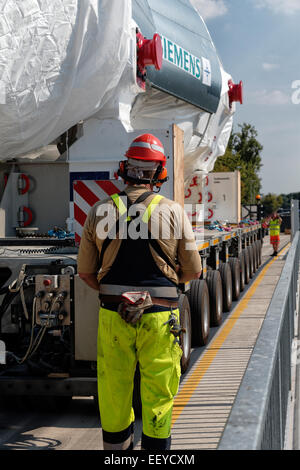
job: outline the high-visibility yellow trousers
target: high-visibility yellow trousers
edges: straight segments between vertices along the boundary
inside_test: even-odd
[[[166,324],[170,316],[170,311],[154,313],[145,313],[136,325],[127,324],[117,312],[100,307],[99,317],[97,366],[99,407],[104,444],[109,444],[105,449],[122,448],[122,444],[129,439],[135,417],[132,405],[134,378],[137,362],[139,362],[141,381],[140,387],[141,391],[143,429],[142,442],[142,448],[164,449],[168,438],[170,442],[173,400],[178,390],[181,372],[180,363],[182,352],[178,343],[174,342],[174,336],[170,331],[170,325]],[[179,320],[179,313],[178,309],[173,311]]]

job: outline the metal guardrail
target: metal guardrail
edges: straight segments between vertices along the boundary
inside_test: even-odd
[[[263,324],[234,404],[218,448],[218,450],[280,450],[284,448],[285,431],[289,393],[291,386],[291,365],[292,345],[294,334],[294,317],[296,309],[296,298],[298,279],[300,248],[300,236],[298,231],[295,235],[278,283],[271,301]]]
[[[296,232],[299,231],[299,200],[291,200],[291,231],[292,239],[294,236]]]

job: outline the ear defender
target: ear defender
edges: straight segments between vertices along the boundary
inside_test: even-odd
[[[160,164],[157,169],[156,173],[152,179],[153,180],[147,179],[139,179],[133,178],[128,176],[127,171],[128,162],[126,161],[120,161],[119,164],[119,168],[117,172],[117,175],[123,179],[126,185],[129,182],[137,183],[142,184],[151,184],[156,187],[159,188],[167,181],[168,181],[169,177],[167,175],[167,171],[166,167],[165,167]]]
[[[162,167],[160,172],[157,177],[157,182],[155,184],[156,187],[160,188],[169,178],[167,174],[167,169],[166,167]]]

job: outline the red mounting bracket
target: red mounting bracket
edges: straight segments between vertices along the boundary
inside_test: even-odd
[[[230,108],[233,102],[240,102],[240,104],[243,104],[243,83],[241,80],[239,84],[234,84],[231,79],[228,82],[229,89],[228,94],[229,94],[229,98]]]
[[[156,70],[160,70],[162,66],[163,53],[162,42],[159,34],[155,33],[152,39],[146,39],[138,30],[136,34],[137,46],[137,79],[138,83],[143,89],[145,88],[146,72],[146,66],[154,66]]]

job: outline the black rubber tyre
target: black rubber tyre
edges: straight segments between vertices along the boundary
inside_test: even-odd
[[[229,263],[220,263],[220,273],[222,281],[223,295],[223,312],[229,312],[231,308],[232,304],[232,280],[231,269]]]
[[[238,300],[238,299],[240,295],[240,263],[238,258],[230,258],[229,260],[229,264],[231,269],[232,281],[232,298],[234,301]]]
[[[259,244],[260,248],[259,252],[260,266],[262,263],[262,255],[263,241],[261,240],[259,240]]]
[[[260,265],[259,256],[259,242],[257,239],[255,243],[256,255],[256,270],[258,269]]]
[[[247,248],[246,246],[246,248],[242,250],[244,254],[245,272],[245,284],[248,284],[250,281],[250,263],[249,252]]]
[[[209,293],[206,281],[204,280],[194,280],[190,282],[190,289],[186,293],[189,301],[191,312],[192,334],[192,347],[202,346],[206,345],[208,340],[210,328],[210,312]]]
[[[257,250],[258,266],[259,267],[261,265],[262,261],[262,245],[260,240],[257,240],[256,242]]]
[[[252,278],[254,274],[254,257],[253,250],[252,246],[248,246],[247,248],[249,255],[249,263],[250,271],[249,269],[250,277],[251,278]]]
[[[258,262],[257,255],[258,257],[256,242],[253,242],[252,246],[253,250],[253,258],[254,274],[257,271],[258,267]]]
[[[243,251],[239,254],[240,268],[240,292],[242,292],[244,290],[245,286],[245,264],[244,251]]]
[[[181,333],[180,338],[180,346],[182,350],[181,365],[181,372],[184,373],[186,372],[189,366],[191,353],[191,333],[192,329],[191,318],[191,314],[189,301],[186,295],[181,294],[179,298],[179,304],[180,322],[181,326],[185,329],[185,333]]]
[[[222,323],[223,303],[223,298],[222,281],[221,276],[219,271],[215,270],[208,271],[206,281],[208,286],[210,302],[210,326],[218,326]]]

